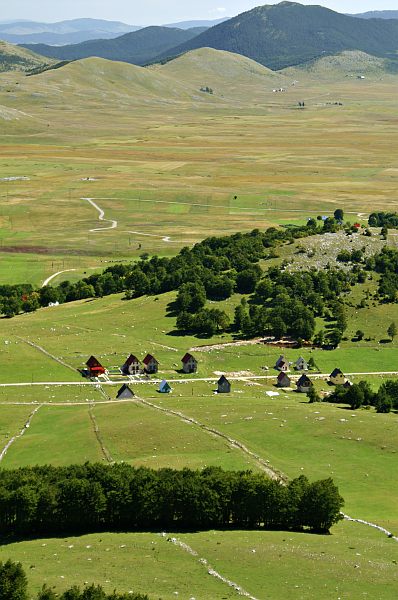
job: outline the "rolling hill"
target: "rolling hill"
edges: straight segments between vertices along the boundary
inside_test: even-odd
[[[360,51],[345,51],[335,55],[322,57],[295,67],[286,68],[282,72],[287,76],[295,78],[299,78],[304,72],[319,79],[329,80],[340,79],[348,77],[357,78],[365,77],[380,78],[389,74],[398,73],[398,67],[397,63],[381,58],[370,55]]]
[[[129,25],[116,21],[107,21],[98,19],[84,18],[57,22],[53,23],[46,23],[27,21],[18,21],[0,24],[0,38],[12,43],[19,44],[27,44],[40,43],[52,45],[62,45],[79,43],[84,41],[101,38],[106,39],[111,39],[126,33],[138,30],[141,27]]]
[[[338,13],[320,6],[305,6],[292,2],[282,2],[276,5],[262,6],[241,14],[204,32],[196,37],[169,50],[160,57],[175,56],[196,48],[209,47],[241,54],[275,70],[302,63],[323,55],[331,55],[346,50],[359,50],[379,57],[390,58],[395,57],[398,49],[398,20],[360,19]]]
[[[152,68],[163,74],[176,79],[181,82],[185,82],[196,89],[205,88],[211,88],[217,97],[233,98],[242,100],[249,98],[253,101],[259,96],[263,95],[265,90],[271,91],[272,87],[286,85],[287,79],[281,74],[275,72],[252,60],[238,54],[207,48],[200,49],[191,51],[161,66],[157,65]]]
[[[174,28],[152,26],[134,32],[128,33],[111,40],[94,40],[72,45],[57,47],[41,44],[25,44],[24,47],[44,55],[61,60],[75,60],[95,56],[108,59],[142,65],[151,61],[157,56],[178,44],[184,43],[202,32],[202,28],[186,30]]]
[[[15,70],[26,71],[49,64],[53,63],[54,61],[39,55],[29,50],[15,46],[3,41],[0,41],[0,72],[10,71]]]

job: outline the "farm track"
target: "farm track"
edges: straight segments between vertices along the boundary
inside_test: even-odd
[[[36,344],[35,343],[25,339],[18,336],[16,338],[28,345],[38,350],[53,360],[76,373],[77,373],[77,370],[73,367],[67,363],[63,361],[40,346]]]
[[[69,272],[76,271],[76,269],[67,269],[65,270],[59,271],[56,273],[50,276],[43,282],[41,288],[45,287],[54,279],[60,275],[64,273]]]
[[[198,558],[198,554],[192,547],[175,537],[168,537],[167,533],[162,532],[161,537],[166,539],[166,541],[180,548],[187,553],[194,557],[196,557],[198,562],[206,568],[209,575],[219,580],[226,585],[231,588],[235,590],[239,595],[250,599],[251,600],[259,600],[253,596],[246,591],[240,586],[234,582],[228,579],[223,576],[210,565],[207,559],[203,558]]]
[[[45,381],[41,382],[26,382],[0,383],[0,387],[19,387],[42,386],[98,386],[98,381]],[[151,384],[155,385],[161,383],[160,379],[153,379],[151,380],[130,380],[108,381],[101,382],[101,386],[121,386],[124,382],[132,385],[139,384]],[[275,379],[279,373],[271,375],[257,376],[258,375],[239,376],[227,376],[232,381],[236,381],[247,382],[259,380],[264,381]],[[355,372],[345,373],[346,376],[398,376],[398,371],[380,371],[376,372]],[[169,379],[170,383],[188,383],[203,382],[216,383],[218,376],[214,374],[215,377],[178,379]],[[61,364],[76,372],[76,369],[46,351],[42,348],[26,340],[22,340],[40,350]],[[328,373],[307,373],[314,379],[328,379],[330,374]],[[301,373],[292,374],[292,381],[301,376]],[[283,391],[290,391],[285,389]]]
[[[0,454],[0,462],[3,460],[9,449],[17,440],[23,436],[28,428],[29,428],[33,418],[35,415],[44,404],[40,404],[33,410],[25,424],[20,433],[12,437],[7,443],[3,449]]]
[[[89,202],[99,213],[99,220],[105,222],[109,222],[111,226],[107,226],[102,228],[96,228],[90,229],[90,233],[100,232],[117,228],[118,224],[119,223],[115,220],[109,219],[105,219],[105,212],[95,203],[93,199],[89,198],[80,198]]]
[[[282,482],[287,482],[287,477],[269,465],[268,461],[265,460],[250,450],[242,443],[217,430],[202,423],[195,419],[175,410],[165,408],[153,403],[138,397],[135,397],[133,402],[149,407],[159,412],[162,412],[169,415],[177,417],[187,424],[193,424],[215,437],[220,438],[227,443],[230,448],[239,450],[256,462],[257,464],[271,479]]]
[[[97,421],[95,417],[94,412],[95,403],[90,403],[89,409],[88,411],[91,422],[93,426],[94,433],[100,447],[103,455],[106,461],[111,464],[115,462],[112,456],[106,446],[101,435]]]

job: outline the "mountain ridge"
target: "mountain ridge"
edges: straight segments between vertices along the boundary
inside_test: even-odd
[[[138,30],[110,40],[93,40],[84,42],[80,44],[57,47],[40,44],[24,44],[23,47],[43,55],[60,60],[74,60],[86,58],[93,56],[140,65],[150,62],[157,56],[175,45],[188,40],[200,33],[201,29],[184,30],[175,28],[153,26]]]
[[[285,1],[275,5],[266,5],[254,8],[213,27],[192,39],[159,56],[159,60],[178,55],[190,50],[201,47],[211,47],[241,54],[275,70],[302,63],[325,54],[329,55],[346,50],[358,50],[386,58],[396,57],[398,49],[398,21],[375,19],[367,20],[341,14],[321,6],[305,6],[298,3]]]

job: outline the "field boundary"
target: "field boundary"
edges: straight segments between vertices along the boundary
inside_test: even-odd
[[[7,443],[3,449],[0,454],[0,462],[3,460],[11,446],[19,439],[23,436],[28,428],[29,428],[33,418],[39,410],[44,405],[41,404],[35,408],[29,416],[21,431],[10,439]]]

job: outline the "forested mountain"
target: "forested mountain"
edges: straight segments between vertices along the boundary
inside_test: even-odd
[[[16,44],[23,44],[40,43],[52,45],[62,45],[79,43],[84,41],[101,38],[106,39],[114,38],[126,33],[138,30],[141,27],[130,25],[116,21],[107,21],[98,19],[84,18],[50,23],[45,23],[30,21],[18,21],[7,23],[0,23],[0,39]]]
[[[200,35],[164,53],[160,58],[178,55],[190,50],[202,47],[209,47],[241,54],[273,69],[277,69],[302,63],[323,55],[331,55],[346,50],[359,50],[379,57],[394,58],[398,49],[398,20],[362,19],[341,14],[320,6],[305,6],[292,2],[282,2],[276,5],[258,7],[209,29]]]
[[[370,11],[363,13],[352,15],[352,16],[365,19],[370,19],[374,18],[383,19],[398,19],[398,10],[383,10],[381,11]]]
[[[203,28],[185,30],[174,28],[153,26],[123,35],[111,40],[98,39],[77,44],[58,47],[41,44],[24,44],[23,46],[38,53],[61,60],[75,60],[94,56],[119,61],[140,65],[150,62],[161,53],[166,53],[170,48],[187,41],[201,33]]]
[[[6,42],[0,41],[0,72],[16,70],[27,71],[53,63],[54,61],[43,56],[41,56],[21,47],[17,47]]]

